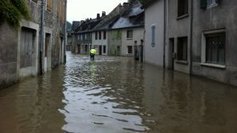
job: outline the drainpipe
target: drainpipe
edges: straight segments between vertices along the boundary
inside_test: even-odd
[[[167,6],[166,1],[168,0],[164,0],[164,28],[163,35],[164,33],[163,38],[164,36],[163,40],[163,44],[164,42],[163,47],[163,68],[166,68],[166,63],[165,65],[166,61],[166,33],[167,27],[166,29],[167,22],[166,18],[167,20],[167,15],[166,17],[167,13],[167,9],[166,4]]]
[[[64,14],[65,19],[64,30],[64,58],[63,62],[66,63],[66,52],[67,38],[67,17],[66,19],[67,15],[67,0],[65,0],[65,6],[64,4],[65,8],[65,16]]]
[[[189,61],[190,65],[189,66],[189,73],[191,76],[192,72],[192,57],[193,51],[192,51],[193,37],[193,0],[190,0],[190,28],[189,26],[190,30],[190,38],[189,36],[190,40],[190,44],[189,51],[190,56]]]
[[[39,40],[39,74],[42,75],[43,73],[43,54],[44,38],[44,16],[45,4],[45,0],[41,0],[41,13],[40,26],[39,37],[40,35]]]

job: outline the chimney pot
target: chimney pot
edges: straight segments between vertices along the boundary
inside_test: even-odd
[[[104,10],[102,13],[102,17],[106,16],[106,12]]]
[[[100,17],[100,13],[97,13],[97,19],[101,18]]]

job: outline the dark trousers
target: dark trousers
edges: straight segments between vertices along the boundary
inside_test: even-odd
[[[94,60],[94,58],[95,54],[90,53],[90,59],[93,60]]]

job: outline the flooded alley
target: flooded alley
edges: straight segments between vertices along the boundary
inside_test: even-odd
[[[6,89],[0,90],[0,133],[136,133],[140,132],[145,133],[237,133],[237,87],[227,85],[210,80],[197,77],[190,77],[189,75],[177,72],[168,71],[164,71],[160,68],[151,65],[135,62],[133,58],[123,57],[118,57],[96,56],[94,61],[90,61],[89,56],[75,55],[67,52],[67,63],[64,65],[40,77],[33,77],[26,79],[15,85]]]

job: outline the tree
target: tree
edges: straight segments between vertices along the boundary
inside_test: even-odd
[[[138,0],[143,4],[144,4],[144,0]]]
[[[1,0],[0,3],[0,25],[5,22],[6,22],[11,26],[15,28],[18,28],[20,24],[21,19],[30,19],[28,8],[28,7],[25,0]]]

